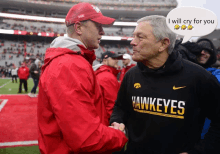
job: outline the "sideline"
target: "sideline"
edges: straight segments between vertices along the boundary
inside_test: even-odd
[[[1,111],[5,105],[8,101],[8,99],[4,99],[0,104],[0,113]]]
[[[38,141],[36,140],[34,141],[24,141],[12,142],[8,142],[0,143],[0,147],[11,146],[27,145],[37,145],[38,143]]]
[[[11,80],[1,86],[0,87],[1,88],[2,88],[6,85],[11,82]]]

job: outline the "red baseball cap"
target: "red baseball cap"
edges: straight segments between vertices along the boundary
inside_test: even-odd
[[[77,22],[78,21],[92,20],[93,21],[99,23],[103,25],[112,25],[114,23],[115,19],[109,17],[103,16],[103,15],[98,7],[89,3],[83,2],[75,5],[70,9],[67,15],[65,20],[66,26],[68,26]]]

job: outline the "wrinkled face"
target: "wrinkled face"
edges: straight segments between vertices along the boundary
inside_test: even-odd
[[[130,59],[123,59],[122,61],[124,66],[126,66],[130,63]]]
[[[202,50],[201,54],[197,56],[197,59],[198,63],[202,64],[206,64],[210,57],[210,55],[208,51],[204,50]]]
[[[105,34],[104,32],[101,24],[94,22],[90,20],[89,20],[83,24],[82,25],[82,35],[80,36],[82,41],[83,41],[84,45],[88,48],[87,49],[91,50],[96,49],[99,47],[101,36]]]
[[[159,48],[161,45],[161,41],[157,41],[154,35],[153,34],[151,25],[147,22],[140,22],[135,29],[133,36],[134,37],[130,44],[133,46],[133,54],[132,58],[134,61],[141,62],[150,60],[158,56],[159,52]]]

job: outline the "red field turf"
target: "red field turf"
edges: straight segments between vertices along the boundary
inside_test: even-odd
[[[32,98],[27,95],[1,95],[0,97],[1,103],[0,101],[0,106],[4,101],[6,99],[8,100],[4,107],[0,110],[0,145],[3,143],[8,142],[12,142],[23,141],[21,142],[28,141],[36,141],[38,137],[37,130],[37,98]],[[1,149],[3,146],[0,146]]]

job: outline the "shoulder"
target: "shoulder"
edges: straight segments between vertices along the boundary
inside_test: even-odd
[[[46,69],[50,70],[51,74],[55,75],[56,76],[60,73],[64,73],[68,74],[70,73],[75,75],[76,76],[80,76],[84,75],[93,76],[93,71],[92,67],[87,60],[80,55],[72,54],[67,54],[60,56],[52,60],[52,62],[48,65]]]
[[[111,81],[117,81],[117,79],[110,71],[106,70],[101,72],[97,75],[97,78],[98,80],[106,82]]]
[[[184,59],[182,61],[183,67],[185,71],[185,73],[193,75],[197,77],[204,78],[209,78],[212,74],[206,70],[206,69],[199,65]]]

